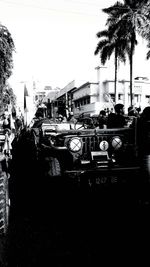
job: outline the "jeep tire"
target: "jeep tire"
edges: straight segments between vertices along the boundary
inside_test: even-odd
[[[146,181],[150,183],[150,155],[146,154],[148,155],[144,155],[143,158],[143,164],[142,168],[143,168],[144,179],[146,179]]]
[[[139,184],[139,191],[141,195],[141,199],[142,203],[146,203],[144,202],[149,201],[150,197],[149,199],[150,193],[150,155],[146,154],[144,154],[142,159],[141,166],[141,170]]]
[[[5,234],[7,232],[9,219],[9,204],[8,187],[8,178],[5,172],[2,172],[1,176],[0,174],[0,234]]]
[[[47,156],[46,158],[45,156],[46,170],[46,174],[51,177],[61,176],[61,169],[60,164],[57,158],[55,157]]]

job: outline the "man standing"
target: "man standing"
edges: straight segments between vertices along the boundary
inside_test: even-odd
[[[101,110],[99,114],[98,120],[99,124],[99,128],[102,129],[106,128],[107,126],[107,118],[105,110]]]
[[[108,115],[107,128],[121,128],[125,126],[126,125],[126,121],[124,115],[124,105],[119,103],[120,104],[116,104],[114,107],[115,111],[115,113],[111,113]]]

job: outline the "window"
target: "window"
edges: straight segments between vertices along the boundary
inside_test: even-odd
[[[88,96],[87,99],[87,104],[90,104],[90,96]]]
[[[136,86],[138,85],[135,86],[134,84],[134,90],[142,91],[140,90],[142,90],[142,86]]]
[[[146,103],[149,104],[150,104],[150,95],[146,95],[145,97],[146,99]]]
[[[141,102],[141,95],[139,94],[134,94],[134,100],[136,103]]]
[[[74,102],[76,108],[77,108],[84,105],[90,104],[90,96],[86,96],[86,97],[79,99],[75,101]]]
[[[118,100],[123,100],[123,94],[118,94]]]
[[[84,105],[84,102],[82,98],[81,101],[81,105]]]
[[[115,94],[110,94],[110,96],[113,102],[115,102]]]

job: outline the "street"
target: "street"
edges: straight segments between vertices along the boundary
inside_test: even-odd
[[[4,257],[5,262],[3,266],[28,267],[39,266],[77,266],[81,263],[81,266],[98,266],[105,261],[104,267],[108,263],[120,263],[120,255],[122,259],[122,263],[132,259],[137,259],[144,255],[144,259],[147,253],[149,238],[149,219],[150,203],[148,200],[144,201],[137,199],[137,195],[132,191],[127,188],[123,189],[118,187],[96,191],[84,191],[74,187],[69,187],[67,191],[61,183],[61,186],[55,185],[45,188],[45,193],[41,192],[36,206],[32,211],[26,210],[11,217],[9,230],[7,236],[6,249]]]

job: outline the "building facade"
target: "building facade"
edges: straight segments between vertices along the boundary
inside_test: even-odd
[[[107,110],[113,110],[115,103],[114,80],[109,80],[107,79],[100,82],[86,82],[80,85],[73,81],[70,83],[59,92],[54,100],[53,104],[57,109],[58,113],[61,113],[66,110],[68,112],[73,111],[75,116],[77,117],[81,114],[90,115],[90,116],[99,114],[100,110],[104,109]],[[133,85],[133,105],[142,109],[150,104],[150,84],[149,80],[145,77],[135,77]],[[124,104],[126,114],[130,105],[130,81],[124,80],[118,80],[117,83],[117,103],[121,103]]]
[[[136,107],[141,107],[142,111],[147,105],[150,105],[150,81],[145,77],[137,77],[134,79],[133,86],[133,105]],[[119,80],[117,83],[117,103],[121,103],[124,104],[125,109],[125,113],[127,113],[128,109],[128,108],[130,105],[130,81],[123,80]],[[103,95],[104,99],[106,99],[108,95],[113,103],[114,105],[115,101],[114,85],[114,81],[106,80],[103,83]]]

